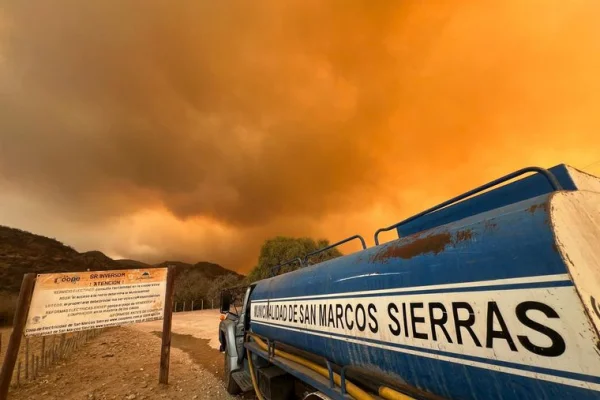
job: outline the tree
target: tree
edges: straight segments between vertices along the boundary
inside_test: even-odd
[[[223,289],[237,285],[243,280],[240,276],[235,274],[225,274],[217,276],[213,278],[207,277],[206,272],[192,268],[182,268],[178,274],[175,283],[175,302],[179,304],[179,310],[186,303],[186,310],[190,309],[192,305],[192,301],[195,302],[195,309],[201,307],[202,301],[204,301],[204,308],[219,304],[220,292]]]
[[[200,271],[192,269],[183,269],[178,275],[175,284],[175,301],[181,304],[184,302],[191,306],[191,302],[194,301],[198,302],[205,297],[211,283],[211,281]]]
[[[206,299],[212,303],[209,304],[219,305],[221,292],[223,289],[227,289],[240,284],[241,280],[239,276],[232,274],[227,274],[219,276],[213,280],[211,285],[207,292]]]
[[[269,277],[273,267],[296,258],[304,259],[307,254],[317,250],[329,246],[329,241],[325,239],[314,240],[314,239],[305,237],[297,238],[279,236],[266,240],[261,248],[258,263],[249,274],[247,278],[248,283]],[[339,250],[334,248],[318,254],[309,259],[309,264],[314,264],[341,256],[342,254]],[[299,263],[295,263],[282,267],[278,273],[288,272],[300,268]]]

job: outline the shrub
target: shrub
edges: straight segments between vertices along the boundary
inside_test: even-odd
[[[12,325],[17,302],[18,296],[17,294],[1,291],[0,292],[0,326],[5,326]]]

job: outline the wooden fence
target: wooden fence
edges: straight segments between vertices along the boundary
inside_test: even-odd
[[[218,309],[220,306],[219,300],[194,300],[192,301],[174,302],[173,308],[173,312],[197,311],[201,310],[212,309]],[[242,303],[241,299],[236,299],[235,304],[236,306],[240,307]]]
[[[197,311],[201,310],[218,308],[219,304],[218,301],[212,300],[208,300],[200,299],[202,300],[197,300],[178,302],[174,302],[173,312]]]
[[[56,364],[65,361],[75,351],[82,347],[90,340],[98,336],[104,329],[91,330],[39,337],[26,337],[22,340],[15,368],[12,377],[11,386],[18,387],[26,383],[37,379],[44,372]],[[0,361],[4,360],[10,332],[7,329],[0,332]]]

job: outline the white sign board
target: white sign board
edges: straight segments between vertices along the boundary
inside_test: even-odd
[[[125,325],[154,320],[162,319],[164,310],[167,272],[167,268],[142,269],[46,274],[37,275],[35,286],[25,329],[25,336],[40,336],[107,327]]]

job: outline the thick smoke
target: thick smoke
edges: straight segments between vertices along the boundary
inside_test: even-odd
[[[593,1],[560,2],[446,2],[294,1],[92,1],[58,0],[51,2],[8,1],[0,10],[0,177],[4,194],[3,220],[45,233],[64,232],[62,239],[82,246],[154,261],[165,258],[212,259],[238,269],[248,268],[266,234],[311,234],[335,239],[390,222],[471,186],[526,164],[585,163],[597,157],[600,97],[599,4]],[[28,198],[31,210],[20,202]]]

